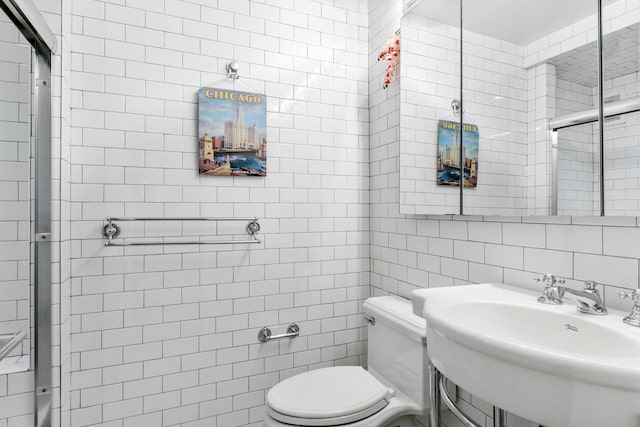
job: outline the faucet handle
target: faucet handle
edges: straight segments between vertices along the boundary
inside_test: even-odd
[[[640,327],[640,289],[637,289],[630,293],[628,293],[623,291],[618,294],[622,298],[629,298],[634,301],[634,305],[631,312],[628,316],[623,319],[623,322],[632,326]]]
[[[559,305],[562,304],[562,292],[556,285],[557,283],[564,284],[566,279],[554,276],[556,275],[546,273],[541,277],[533,277],[538,282],[542,282],[545,287],[542,294],[538,299],[538,302],[545,304]]]
[[[597,286],[599,283],[595,281],[585,281],[585,286],[586,286],[585,290],[590,291],[595,291],[597,290]]]
[[[640,304],[640,289],[636,289],[630,293],[623,291],[619,292],[619,297],[624,299],[629,298],[633,300],[636,304]]]
[[[545,287],[555,286],[557,282],[558,283],[561,284],[565,284],[565,279],[561,277],[555,276],[556,275],[546,273],[541,276],[543,277],[535,276],[532,278],[537,282],[543,282],[545,285]]]

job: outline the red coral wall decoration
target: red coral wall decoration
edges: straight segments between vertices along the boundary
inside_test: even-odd
[[[383,60],[387,63],[384,82],[383,89],[386,89],[390,84],[394,76],[399,62],[400,44],[400,40],[398,36],[395,36],[386,43],[384,49],[380,52],[378,57],[378,61]]]

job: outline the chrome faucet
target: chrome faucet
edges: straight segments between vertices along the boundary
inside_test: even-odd
[[[571,297],[566,298],[574,299],[577,303],[577,310],[583,313],[595,315],[605,315],[608,313],[601,298],[600,292],[596,287],[598,283],[594,281],[585,281],[585,290],[579,291],[566,287],[560,287],[559,291],[561,299],[566,293],[571,294]]]
[[[620,292],[619,296],[622,298],[631,298],[635,303],[630,314],[623,319],[624,323],[628,324],[633,326],[640,327],[640,289],[637,289],[630,293],[624,292]]]
[[[537,301],[541,303],[547,304],[558,305],[562,304],[562,295],[560,295],[559,287],[556,285],[557,283],[564,284],[566,279],[547,273],[540,277],[534,277],[534,280],[538,282],[542,282],[545,286],[543,293],[538,299]]]
[[[563,304],[563,298],[568,294],[567,298],[577,301],[577,310],[583,313],[595,315],[606,315],[607,311],[597,287],[597,282],[591,281],[586,281],[584,290],[580,291],[564,286],[558,286],[557,284],[565,284],[565,279],[549,274],[545,274],[541,277],[534,277],[534,280],[545,283],[545,288],[542,295],[538,298],[538,302],[546,304],[558,305]]]

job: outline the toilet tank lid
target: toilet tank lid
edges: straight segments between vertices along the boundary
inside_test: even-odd
[[[376,321],[380,321],[396,329],[412,338],[422,342],[426,342],[426,320],[414,314],[410,300],[396,296],[370,297],[363,303],[363,309],[366,314],[374,317]]]

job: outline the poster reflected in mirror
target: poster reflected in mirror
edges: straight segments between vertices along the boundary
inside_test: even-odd
[[[460,186],[460,123],[440,119],[438,127],[437,168],[437,184],[441,185]],[[476,187],[478,180],[478,157],[479,135],[478,126],[471,124],[464,124],[463,129],[463,141],[462,154],[464,169],[464,187]]]
[[[199,171],[200,175],[225,176],[265,176],[267,171],[266,108],[266,98],[263,94],[243,92],[226,89],[208,88],[200,88],[199,95]]]

